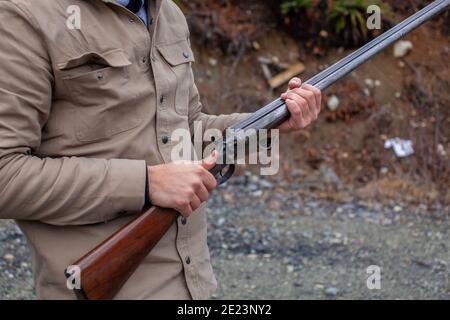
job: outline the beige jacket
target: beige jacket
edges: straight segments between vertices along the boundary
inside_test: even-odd
[[[170,140],[171,131],[178,128],[192,129],[193,121],[202,120],[204,129],[215,128],[223,129],[239,119],[240,115],[212,116],[202,113],[191,67],[194,57],[189,44],[189,32],[184,16],[171,0],[150,1],[150,16],[153,21],[148,30],[138,17],[111,0],[0,0],[0,219],[16,219],[26,236],[32,251],[37,294],[40,298],[74,299],[74,293],[66,288],[64,269],[140,212],[144,204],[146,166],[169,162],[173,144]],[[178,220],[117,295],[117,299],[190,298],[199,299],[208,298],[216,287],[206,240],[206,218],[204,210],[198,210],[185,224]],[[69,28],[67,22],[73,12],[73,4],[80,9],[81,29]]]

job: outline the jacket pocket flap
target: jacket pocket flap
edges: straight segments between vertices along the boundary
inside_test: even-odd
[[[171,66],[176,66],[184,63],[195,62],[194,56],[192,51],[187,40],[185,39],[173,43],[158,45],[156,46],[159,52],[164,58]]]
[[[128,66],[132,64],[125,54],[122,49],[115,49],[104,53],[90,52],[86,52],[79,56],[58,64],[58,70],[67,70],[75,68],[83,65],[90,64],[94,64],[103,65],[107,67],[123,67]]]

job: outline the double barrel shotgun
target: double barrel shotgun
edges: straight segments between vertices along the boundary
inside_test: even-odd
[[[81,285],[80,289],[75,290],[79,299],[99,300],[112,299],[144,259],[176,220],[179,214],[176,210],[157,207],[151,207],[138,216],[69,267],[65,273],[68,278],[72,275],[73,265],[78,267]],[[401,38],[433,17],[449,8],[450,0],[437,0],[422,9],[338,62],[324,70],[310,79],[306,83],[313,85],[323,91],[380,52]],[[235,133],[217,142],[216,147],[219,159],[229,159],[230,155],[226,152],[232,148],[226,148],[231,144],[235,144],[242,136],[237,133],[251,129],[255,130],[275,128],[289,117],[289,113],[283,100],[277,99],[231,127]],[[226,161],[220,161],[224,164],[218,164],[210,170],[220,184],[228,180],[234,173],[234,165],[226,165]]]

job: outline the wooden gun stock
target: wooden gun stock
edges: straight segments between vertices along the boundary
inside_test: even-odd
[[[80,268],[81,289],[76,290],[78,299],[99,300],[108,300],[113,298],[128,279],[153,248],[168,230],[178,217],[179,213],[175,210],[156,207],[152,207],[127,224],[110,237],[73,264]],[[67,270],[65,275],[69,276]]]

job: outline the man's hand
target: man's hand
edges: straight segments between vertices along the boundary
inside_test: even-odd
[[[152,204],[161,207],[174,209],[181,213],[184,217],[189,217],[192,212],[201,206],[202,203],[208,200],[209,194],[217,185],[216,179],[208,170],[214,166],[217,159],[216,152],[210,157],[200,162],[178,162],[148,167],[149,187],[149,195]]]
[[[297,130],[302,129],[309,125],[312,122],[317,119],[321,108],[321,91],[313,86],[307,84],[301,85],[301,80],[298,78],[293,78],[288,85],[288,92],[281,94],[281,99],[285,100],[287,108],[291,114],[290,118],[280,125],[279,129],[283,131]]]

